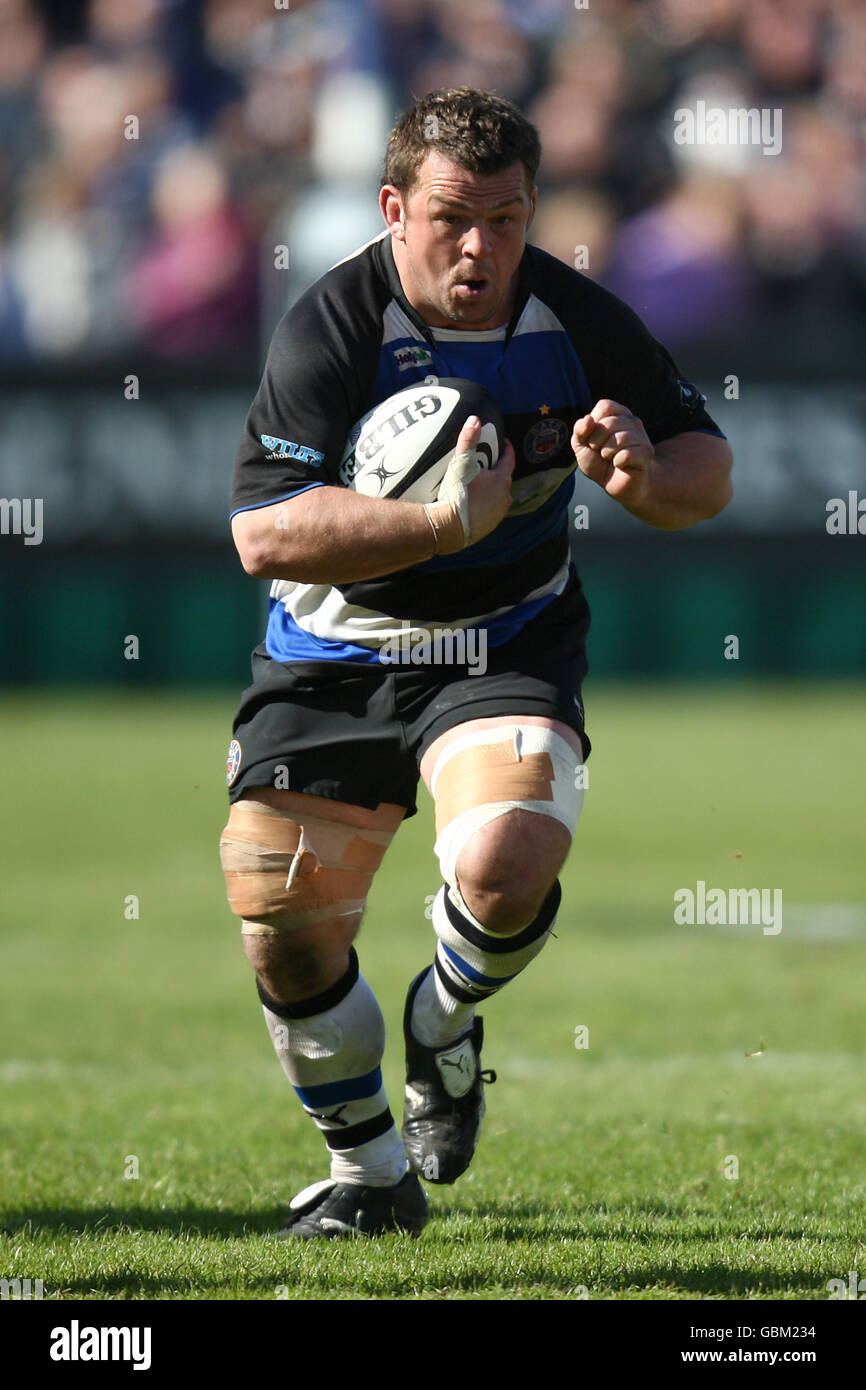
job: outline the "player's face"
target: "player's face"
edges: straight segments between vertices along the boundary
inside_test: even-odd
[[[405,200],[395,188],[383,189],[383,210],[392,233],[395,262],[408,300],[432,327],[487,329],[507,324],[513,311],[519,264],[524,251],[527,230],[535,209],[536,191],[528,189],[526,171],[520,160],[499,174],[483,175],[470,172],[438,153],[431,153],[420,169],[418,179]]]

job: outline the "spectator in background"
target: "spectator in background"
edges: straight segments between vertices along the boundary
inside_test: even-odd
[[[132,4],[127,0],[90,0],[87,9],[86,27],[89,41],[104,58],[120,58],[134,51],[157,48],[161,40],[161,16],[164,6],[161,0],[136,0]]]
[[[17,226],[9,247],[8,260],[11,297],[17,302],[23,340],[16,334],[23,358],[63,358],[76,352],[89,334],[93,310],[92,265],[87,232],[87,206],[84,182],[78,173],[54,157],[40,161],[23,180]],[[13,357],[12,340],[5,336],[11,325],[3,322],[2,356]]]
[[[622,225],[615,234],[605,284],[634,307],[657,337],[672,347],[711,339],[714,344],[731,339],[742,327],[755,294],[753,279],[740,254],[742,214],[740,186],[736,179],[715,174],[689,173],[667,198]]]
[[[539,207],[531,228],[530,241],[599,282],[605,279],[610,253],[611,238],[615,224],[615,213],[610,201],[590,187],[572,192],[563,191],[547,195]]]
[[[540,128],[545,150],[545,199],[550,210],[535,239],[573,264],[576,245],[591,244],[588,271],[637,304],[657,334],[673,344],[745,331],[789,348],[793,332],[817,340],[809,325],[844,324],[851,338],[866,293],[864,161],[866,138],[866,9],[854,0],[609,0],[579,11],[570,0],[296,0],[284,10],[253,0],[94,0],[66,8],[35,0],[0,0],[0,233],[0,354],[6,360],[108,360],[122,343],[184,358],[256,352],[256,318],[264,308],[263,338],[293,296],[373,233],[365,215],[378,169],[368,156],[396,111],[425,89],[465,82],[514,98]],[[723,106],[784,107],[784,152],[771,160],[743,146],[675,146],[672,113],[699,100]],[[222,246],[237,277],[184,285],[179,272],[197,245],[208,259]],[[183,149],[179,167],[195,168],[188,208],[166,208],[172,152]],[[289,245],[290,274],[273,272],[273,247]],[[128,115],[139,118],[139,139],[123,138]],[[672,297],[671,279],[692,289]]]
[[[46,61],[48,42],[45,26],[24,0],[3,0],[0,4],[0,194],[5,193],[4,202],[13,183],[39,154],[41,145],[36,94],[36,85],[41,65]]]
[[[196,144],[169,151],[158,168],[153,195],[154,231],[128,275],[125,289],[133,322],[138,325],[143,343],[152,352],[163,357],[204,359],[213,356],[230,359],[233,353],[249,346],[256,333],[256,248],[230,203],[225,173],[216,155]]]
[[[431,57],[417,68],[411,76],[412,87],[423,92],[451,87],[469,86],[485,90],[495,89],[500,95],[522,105],[529,99],[535,84],[535,57],[530,39],[513,25],[501,0],[476,0],[470,5],[461,0],[437,0],[434,12],[438,33]]]
[[[3,243],[0,232],[0,362],[26,362],[30,355],[30,345],[26,328],[24,304],[16,270]]]

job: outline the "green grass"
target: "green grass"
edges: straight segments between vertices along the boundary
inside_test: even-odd
[[[866,1272],[863,1054],[866,1041],[866,883],[862,847],[866,746],[860,688],[589,687],[590,788],[574,851],[563,876],[565,896],[554,939],[523,976],[487,1007],[485,1063],[499,1071],[474,1167],[453,1188],[429,1189],[435,1216],[421,1237],[295,1248],[267,1240],[293,1192],[327,1173],[321,1139],[299,1108],[272,1053],[223,890],[216,845],[226,812],[221,773],[235,696],[10,695],[0,700],[7,740],[2,929],[0,1277],[42,1278],[47,1299],[574,1299],[585,1289],[591,1299],[826,1299],[828,1279]],[[407,980],[433,953],[424,900],[438,887],[427,798],[421,814],[402,829],[376,882],[359,944],[363,971],[378,992],[392,1037],[384,1068],[394,1110],[400,1107],[399,1019]],[[709,886],[782,888],[785,917],[778,937],[752,927],[674,926],[672,893],[701,879]],[[574,1047],[577,1026],[589,1028],[589,1048]],[[138,897],[138,918],[124,916],[129,895]]]

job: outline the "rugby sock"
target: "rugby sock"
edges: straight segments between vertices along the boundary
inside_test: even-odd
[[[556,880],[535,919],[517,933],[508,936],[489,932],[469,912],[461,898],[443,886],[433,902],[432,921],[439,939],[433,968],[417,990],[411,1020],[412,1033],[424,1046],[439,1047],[455,1040],[468,1030],[473,1018],[476,1004],[494,994],[524,969],[543,948],[553,927],[561,898],[561,887]]]
[[[382,1082],[380,1066],[385,1040],[384,1020],[372,990],[359,974],[357,954],[351,947],[349,967],[344,977],[328,990],[307,1000],[286,1004],[273,1000],[256,980],[269,1032],[284,1070],[304,1108],[323,1133],[331,1155],[331,1178],[341,1182],[387,1187],[398,1182],[409,1169],[404,1147],[394,1124]]]

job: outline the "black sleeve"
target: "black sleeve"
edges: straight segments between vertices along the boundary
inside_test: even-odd
[[[319,285],[307,292],[280,322],[272,339],[262,380],[248,415],[235,460],[232,490],[232,514],[281,501],[313,486],[336,483],[339,465],[350,429],[365,409],[372,382],[367,380],[370,359],[375,374],[376,351],[363,353],[359,363],[357,352],[358,323],[352,332],[342,332],[344,311]]]
[[[641,419],[651,442],[656,444],[677,434],[694,430],[713,432],[723,437],[722,432],[704,407],[706,399],[694,384],[683,377],[670,354],[651,334],[636,313],[617,297],[610,294],[607,300],[603,322],[604,345],[600,360],[603,365],[598,380],[588,382],[596,400],[608,398],[625,405]]]

